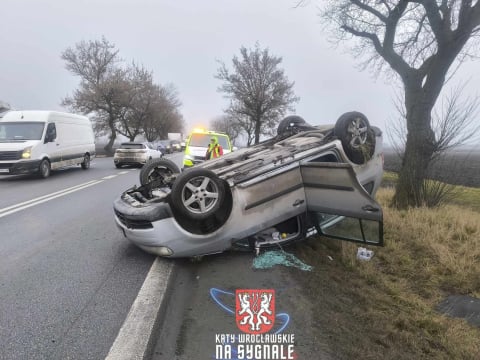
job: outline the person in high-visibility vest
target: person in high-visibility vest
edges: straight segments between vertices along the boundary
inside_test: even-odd
[[[213,136],[210,141],[206,154],[206,160],[217,158],[223,155],[223,150],[222,146],[218,143],[218,138],[215,136]]]

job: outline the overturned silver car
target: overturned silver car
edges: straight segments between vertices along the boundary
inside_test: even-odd
[[[342,115],[333,126],[311,126],[298,116],[288,116],[279,124],[276,137],[254,146],[236,151],[195,166],[182,172],[174,163],[166,159],[150,160],[139,173],[141,186],[128,189],[114,202],[115,222],[125,237],[145,251],[161,256],[188,257],[216,253],[231,249],[259,250],[263,248],[282,245],[303,239],[316,233],[333,238],[358,242],[367,245],[383,245],[383,218],[381,206],[373,199],[381,181],[383,169],[382,134],[378,128],[370,125],[366,117],[358,112],[350,112]]]

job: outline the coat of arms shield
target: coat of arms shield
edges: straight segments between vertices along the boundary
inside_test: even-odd
[[[268,332],[273,328],[275,319],[275,291],[272,289],[236,289],[236,322],[239,329],[243,332],[251,334],[260,334]]]

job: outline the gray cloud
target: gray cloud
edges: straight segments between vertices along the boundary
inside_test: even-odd
[[[0,24],[0,99],[19,109],[60,109],[60,100],[75,89],[78,80],[66,71],[60,55],[63,50],[81,40],[99,39],[103,35],[120,49],[120,55],[127,61],[135,60],[153,71],[156,81],[163,84],[172,83],[176,85],[183,103],[182,111],[189,126],[200,125],[221,114],[228,102],[216,90],[220,82],[213,77],[218,66],[217,59],[229,64],[233,56],[238,54],[240,46],[253,47],[257,40],[262,47],[269,47],[272,54],[283,57],[282,66],[290,80],[296,81],[295,92],[301,98],[296,112],[313,124],[334,122],[342,112],[354,110],[363,111],[373,123],[385,129],[395,113],[392,98],[394,88],[381,77],[376,80],[367,72],[359,72],[355,67],[355,60],[340,49],[332,49],[322,31],[314,2],[304,7],[294,8],[296,0],[178,0],[3,0],[1,5],[2,17]],[[478,61],[465,64],[455,78],[470,78],[471,92],[476,91],[474,84],[479,82]]]

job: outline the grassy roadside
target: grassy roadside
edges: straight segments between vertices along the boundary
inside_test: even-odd
[[[308,299],[319,299],[316,304],[314,336],[329,346],[334,359],[480,359],[480,330],[468,324],[465,320],[450,318],[437,312],[435,308],[440,301],[450,294],[466,294],[480,298],[480,188],[459,188],[459,194],[452,203],[437,209],[422,208],[400,211],[387,207],[393,195],[393,189],[387,186],[377,193],[377,198],[384,210],[385,248],[370,248],[375,251],[375,255],[370,262],[359,262],[356,258],[357,244],[315,239],[308,240],[296,249],[298,257],[316,268],[312,272],[298,274],[298,280],[302,282]],[[389,184],[395,181],[394,175],[387,173],[384,183]]]

